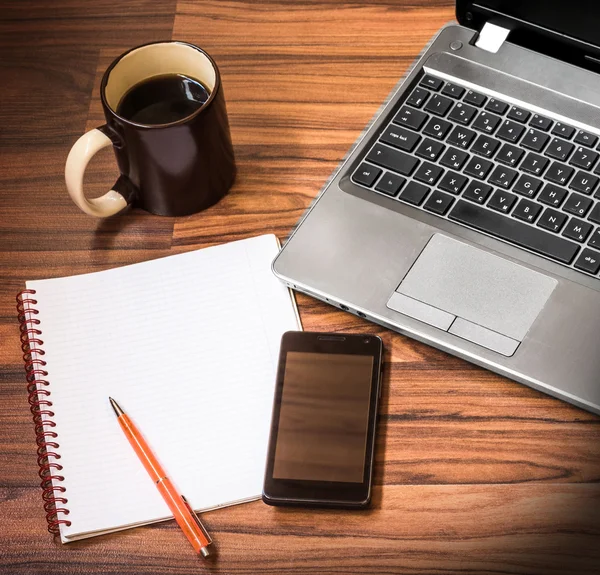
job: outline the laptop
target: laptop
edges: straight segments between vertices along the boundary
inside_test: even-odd
[[[457,24],[446,25],[436,35],[340,165],[289,238],[273,265],[273,272],[290,287],[600,415],[600,5],[594,0],[519,0],[457,0]]]

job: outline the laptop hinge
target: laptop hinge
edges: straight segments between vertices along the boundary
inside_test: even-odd
[[[491,53],[497,53],[509,34],[510,30],[497,25],[486,22],[483,27],[475,43],[476,46]]]

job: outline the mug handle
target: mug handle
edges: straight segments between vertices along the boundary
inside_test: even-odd
[[[101,149],[113,144],[112,140],[102,131],[103,127],[89,130],[77,140],[70,150],[65,167],[65,179],[68,192],[75,204],[84,212],[90,215],[100,217],[107,217],[118,213],[128,206],[132,199],[131,185],[122,175],[111,190],[102,196],[88,200],[85,196],[83,190],[83,179],[85,170],[92,157]],[[126,197],[115,188],[125,188]]]

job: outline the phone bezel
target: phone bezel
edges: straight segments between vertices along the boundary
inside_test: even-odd
[[[382,356],[382,342],[379,337],[368,334],[353,334],[302,332],[286,332],[282,338],[277,375],[264,485],[262,497],[264,502],[273,505],[294,505],[328,507],[366,507],[370,502],[378,403],[380,393]],[[281,479],[273,477],[273,470],[278,431],[287,354],[291,351],[313,353],[367,355],[373,358],[366,445],[362,483],[338,482]]]

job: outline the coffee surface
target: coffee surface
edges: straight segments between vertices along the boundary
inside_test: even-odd
[[[172,123],[185,118],[195,112],[208,100],[209,92],[205,86],[196,80],[180,74],[168,74],[150,78],[135,85],[123,96],[117,108],[117,114],[130,121],[140,124],[152,125]]]

